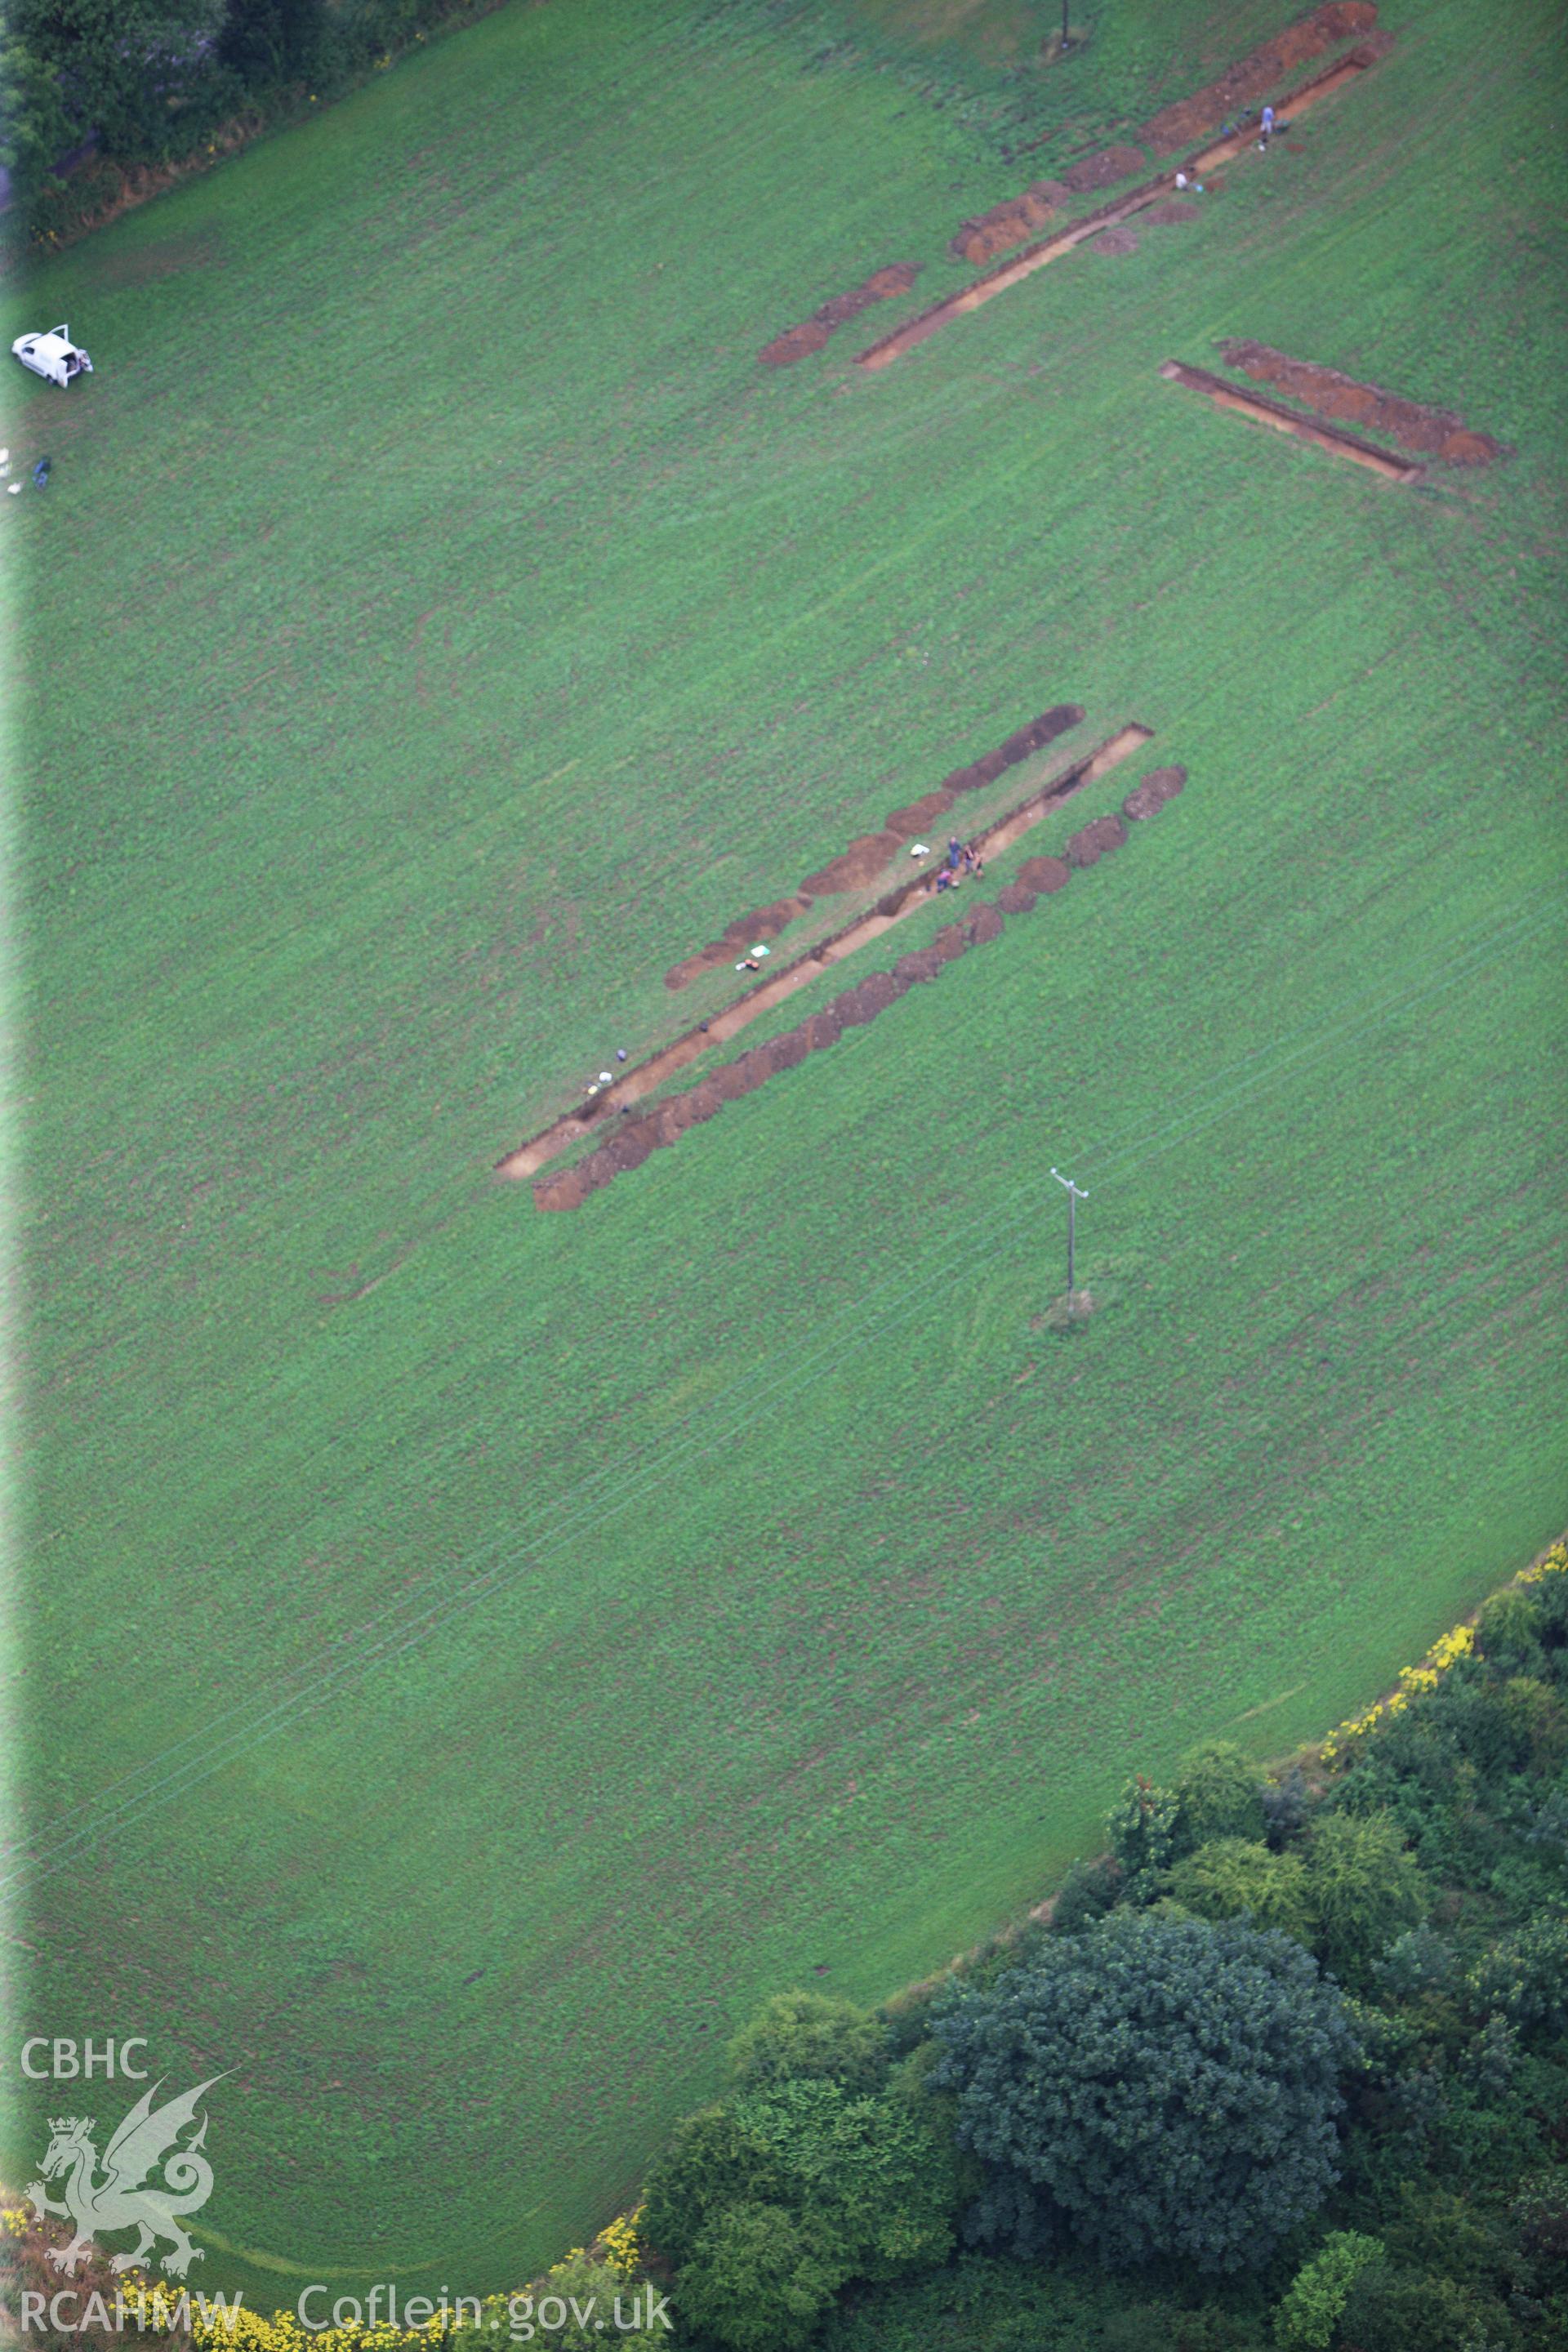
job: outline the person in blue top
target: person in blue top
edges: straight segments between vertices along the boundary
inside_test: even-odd
[[[37,460],[33,468],[33,479],[36,487],[41,489],[47,488],[51,468],[51,459],[46,456]]]
[[[1266,150],[1275,126],[1275,111],[1272,105],[1265,105],[1262,110],[1261,121],[1261,136],[1258,143],[1260,150]]]

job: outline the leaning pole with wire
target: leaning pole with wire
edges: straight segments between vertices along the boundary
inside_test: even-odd
[[[1053,1166],[1050,1171],[1052,1176],[1067,1191],[1068,1198],[1068,1279],[1067,1287],[1068,1307],[1070,1315],[1074,1292],[1075,1244],[1075,1223],[1076,1202],[1079,1198],[1089,1199],[1088,1191],[1078,1188],[1073,1181],[1064,1176]]]

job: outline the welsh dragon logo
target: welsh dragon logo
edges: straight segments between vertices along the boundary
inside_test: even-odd
[[[77,2116],[49,2118],[50,2139],[41,2163],[42,2177],[26,2190],[36,2218],[68,2218],[75,2227],[71,2242],[48,2253],[55,2269],[72,2277],[93,2240],[132,2227],[139,2231],[138,2244],[129,2252],[113,2256],[110,2267],[118,2274],[146,2262],[160,2240],[171,2241],[171,2250],[160,2259],[163,2271],[183,2277],[193,2260],[202,2259],[205,2250],[193,2244],[182,2219],[200,2210],[212,2189],[214,2175],[203,2150],[208,2123],[204,2113],[193,2139],[179,2147],[179,2136],[195,2121],[202,2097],[220,2075],[153,2109],[161,2084],[153,2084],[125,2116],[108,2143],[100,2161],[92,2138],[96,2118]],[[62,2200],[49,2198],[46,2184],[66,2175]],[[162,2180],[148,2178],[162,2167]]]

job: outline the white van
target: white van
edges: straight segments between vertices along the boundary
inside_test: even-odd
[[[68,326],[63,324],[45,332],[25,334],[12,342],[12,352],[26,367],[64,388],[74,377],[93,371],[88,353],[71,342]]]

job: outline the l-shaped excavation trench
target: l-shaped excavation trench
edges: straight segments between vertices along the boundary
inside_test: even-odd
[[[921,313],[857,355],[857,365],[877,370],[931,337],[952,319],[974,310],[1083,242],[1175,193],[1175,173],[1173,169],[1055,234],[1034,243],[943,301]],[[1363,45],[1281,101],[1292,121],[1354,79],[1378,60],[1379,50]],[[1199,178],[1253,145],[1255,132],[1245,130],[1222,137],[1186,161],[1184,175]]]
[[[512,1181],[526,1180],[578,1141],[610,1111],[620,1109],[657,1090],[667,1079],[736,1034],[781,1002],[931,900],[933,875],[925,869],[879,899],[875,907],[718,1013],[626,1073],[603,1091],[497,1163],[497,1174]],[[1153,739],[1152,729],[1130,722],[974,838],[983,857],[995,857],[1016,844],[1069,797],[1110,771]]]
[[[1258,422],[1323,447],[1395,481],[1407,482],[1422,478],[1426,470],[1420,464],[1377,446],[1345,429],[1312,420],[1260,394],[1240,389],[1207,371],[1168,360],[1160,368],[1162,377],[1204,394],[1215,405],[1238,412]]]

